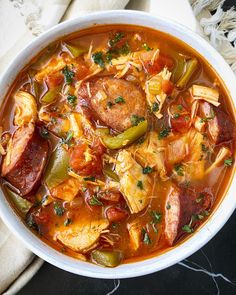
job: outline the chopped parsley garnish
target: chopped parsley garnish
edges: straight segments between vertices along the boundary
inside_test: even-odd
[[[66,84],[68,84],[68,85],[72,83],[74,75],[76,74],[68,68],[70,67],[67,66],[67,65],[63,68],[62,73],[63,73],[65,78]]]
[[[28,214],[26,218],[26,224],[31,228],[37,231],[39,231],[39,228],[37,224],[34,219],[32,214]]]
[[[130,51],[130,47],[128,43],[129,42],[125,42],[125,44],[119,49],[119,53],[123,55],[127,55]]]
[[[67,226],[71,224],[72,222],[73,221],[69,218],[67,218],[64,223],[65,226]]]
[[[54,124],[58,123],[57,122],[57,118],[53,117],[51,119],[51,123]]]
[[[205,144],[201,143],[201,148],[203,152],[208,152],[209,150],[208,146],[207,148]]]
[[[177,105],[178,110],[182,111],[183,110],[183,106],[181,105]]]
[[[152,222],[150,222],[156,224],[160,222],[162,217],[162,214],[157,212],[157,211],[152,210],[150,213],[150,214],[152,218]]]
[[[184,183],[184,187],[187,188],[190,186],[190,181],[185,181]]]
[[[176,170],[177,175],[182,176],[184,176],[184,169],[182,164],[180,162],[178,165],[177,163],[174,167],[175,172]]]
[[[108,41],[109,46],[112,47],[113,47],[124,37],[124,33],[122,32],[119,32],[115,33],[114,37]]]
[[[55,202],[54,205],[54,211],[56,215],[61,216],[64,214],[65,210],[58,202]]]
[[[151,244],[152,241],[151,240],[148,234],[146,229],[144,228],[142,228],[143,242],[146,244]]]
[[[142,191],[144,187],[143,186],[143,182],[140,180],[138,180],[137,185],[137,187],[141,189]]]
[[[77,97],[74,95],[70,95],[70,93],[67,97],[68,104],[73,107],[76,105]]]
[[[42,128],[41,126],[40,133],[40,134],[43,138],[48,139],[50,134],[46,127],[44,125]]]
[[[145,120],[144,117],[140,117],[137,115],[132,115],[131,118],[131,122],[132,126],[136,126],[141,122]]]
[[[159,111],[159,104],[155,102],[155,103],[152,104],[152,112],[156,112]]]
[[[94,182],[95,181],[95,177],[93,176],[89,176],[91,177],[84,177],[83,179],[86,181],[90,181]]]
[[[166,208],[167,210],[171,209],[171,205],[168,203],[167,202]]]
[[[214,119],[215,115],[214,111],[211,109],[211,113],[209,117],[201,118],[200,123],[206,122],[210,120]]]
[[[179,113],[175,113],[173,116],[174,119],[176,119],[180,117],[180,114]]]
[[[182,229],[184,231],[187,233],[192,233],[193,231],[193,230],[190,225],[187,224],[183,226]]]
[[[145,43],[142,45],[143,47],[146,51],[150,51],[154,49],[150,47]]]
[[[189,116],[185,116],[185,121],[189,121],[190,119],[190,117]]]
[[[158,137],[159,141],[160,140],[168,136],[170,132],[170,128],[168,127],[167,127],[163,129],[159,132]]]
[[[89,204],[92,206],[102,206],[103,204],[96,195],[93,195],[91,199],[89,200]]]
[[[118,96],[115,100],[115,103],[118,103],[116,104],[121,103],[125,103],[125,101],[123,97],[122,96]]]
[[[108,100],[107,105],[110,109],[114,104],[113,102],[109,101]]]
[[[233,159],[231,158],[226,159],[224,161],[224,165],[228,167],[232,165],[233,161]]]
[[[97,64],[102,68],[106,67],[105,66],[103,55],[103,53],[101,52],[95,52],[92,56],[94,63]]]
[[[143,174],[149,174],[153,172],[153,168],[149,166],[147,166],[143,168]]]
[[[62,143],[69,145],[71,144],[71,141],[73,137],[74,133],[74,132],[70,130],[70,131],[67,132],[67,134],[66,138],[64,138],[62,139]]]
[[[196,203],[200,203],[204,198],[205,197],[204,193],[200,193],[199,196],[195,201]]]

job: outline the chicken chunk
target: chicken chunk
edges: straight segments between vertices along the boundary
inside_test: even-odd
[[[78,193],[80,190],[82,186],[82,182],[78,179],[71,177],[67,179],[66,180],[55,187],[50,191],[52,196],[55,198],[61,199],[67,201],[72,201]]]
[[[18,91],[14,96],[16,108],[15,111],[14,124],[18,126],[22,126],[22,125],[35,122],[37,118],[37,105],[34,97],[30,94],[24,91]]]
[[[73,223],[67,227],[62,227],[58,229],[54,235],[54,239],[58,240],[67,247],[73,250],[73,251],[84,252],[84,253],[91,249],[95,244],[99,238],[101,234],[109,225],[108,219],[101,219],[99,220],[92,220],[94,221],[86,220],[80,220],[77,222]]]
[[[140,223],[136,220],[135,220],[132,222],[127,224],[128,232],[129,230],[130,241],[132,249],[136,251],[139,247],[141,242],[141,228],[142,228]]]
[[[152,191],[152,182],[149,176],[145,174],[143,174],[142,167],[135,161],[130,152],[126,151],[127,150],[123,150],[119,152],[117,159],[117,163],[115,168],[115,172],[116,172],[120,179],[120,190],[124,197],[130,209],[131,213],[137,213],[144,209],[148,204]],[[142,183],[142,187],[137,186],[138,183]]]
[[[12,139],[8,142],[7,153],[3,160],[2,169],[2,176],[6,178],[12,185],[19,189],[22,195],[28,194],[32,189],[36,187],[39,181],[43,171],[46,161],[48,150],[48,145],[47,141],[40,137],[38,130],[34,126],[32,123],[27,126],[23,126],[17,129],[13,135]]]
[[[172,164],[179,163],[187,156],[189,151],[188,149],[188,145],[186,136],[184,136],[182,137],[177,139],[170,142],[167,147],[167,159],[168,163]]]
[[[98,80],[94,86],[97,90],[96,94],[91,98],[91,103],[92,107],[102,121],[111,128],[121,132],[130,127],[131,127],[131,118],[133,114],[139,117],[145,117],[147,108],[145,100],[144,93],[137,86],[130,82],[121,79],[107,78],[103,78]]]
[[[168,193],[166,200],[165,208],[165,227],[164,229],[165,237],[167,241],[170,246],[174,243],[174,241],[177,236],[180,220],[180,201],[179,192],[177,188],[173,186],[171,186]]]

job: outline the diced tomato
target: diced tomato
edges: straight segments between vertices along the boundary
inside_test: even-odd
[[[121,195],[119,192],[111,191],[106,191],[99,193],[100,198],[103,200],[104,200],[112,202],[119,202]]]
[[[160,55],[154,62],[153,64],[149,61],[144,62],[144,66],[147,72],[152,75],[159,73],[165,66],[169,69],[173,69],[172,68],[174,64],[174,61],[169,57],[162,55]]]
[[[174,88],[174,85],[171,81],[167,80],[163,80],[162,83],[162,90],[168,95],[170,95],[172,92]]]
[[[97,155],[101,155],[105,152],[105,148],[98,137],[96,138],[94,138],[91,148],[94,152]]]
[[[189,129],[190,125],[190,116],[186,115],[181,115],[177,118],[171,118],[171,126],[175,131],[179,132],[184,133]]]
[[[124,219],[128,216],[128,212],[125,210],[119,209],[121,208],[113,207],[109,207],[106,211],[106,215],[109,221],[112,222],[116,222],[120,221]]]
[[[46,79],[46,82],[49,88],[54,88],[58,86],[63,82],[64,78],[62,74],[60,73],[54,73],[49,75],[48,75]]]
[[[80,80],[81,80],[87,76],[88,74],[89,76],[90,71],[89,73],[89,68],[85,65],[81,63],[82,64],[78,64],[76,67],[75,72],[75,79]]]
[[[85,152],[87,149],[87,145],[84,143],[80,143],[70,149],[69,153],[70,157],[70,162],[69,160],[70,167],[81,175],[94,175],[100,173],[102,170],[102,160],[100,155],[99,154],[97,155],[95,150],[92,150],[92,155],[93,159],[89,161],[86,159]]]

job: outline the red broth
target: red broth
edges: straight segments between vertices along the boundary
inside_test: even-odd
[[[65,254],[109,267],[113,267],[126,261],[137,260],[166,251],[194,233],[206,220],[223,197],[233,172],[235,144],[235,116],[229,96],[219,77],[201,56],[184,43],[166,34],[143,27],[116,25],[96,27],[79,32],[57,41],[41,52],[18,76],[6,98],[6,102],[1,110],[2,187],[7,197],[28,226],[42,239]]]

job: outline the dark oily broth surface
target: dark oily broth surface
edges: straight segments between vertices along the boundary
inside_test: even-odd
[[[118,25],[97,27],[74,34],[49,46],[28,65],[18,76],[11,89],[1,110],[2,142],[2,186],[6,195],[25,221],[39,237],[55,248],[70,256],[111,267],[123,262],[159,254],[177,245],[180,241],[194,233],[205,221],[223,197],[233,173],[235,142],[235,120],[231,103],[223,84],[210,67],[198,54],[181,42],[168,35],[147,28]]]

